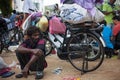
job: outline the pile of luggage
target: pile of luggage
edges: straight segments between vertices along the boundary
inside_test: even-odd
[[[86,21],[90,21],[101,22],[103,19],[104,21],[104,14],[95,7],[95,4],[97,4],[97,1],[100,3],[101,2],[102,4],[102,0],[65,0],[61,0],[63,3],[62,7],[60,8],[61,10],[60,15],[62,18],[64,20],[70,23],[77,24],[78,23],[82,23]]]

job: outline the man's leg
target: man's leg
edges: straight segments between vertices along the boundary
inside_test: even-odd
[[[36,62],[35,61],[34,65],[31,66],[31,70],[34,69],[35,69],[36,73],[36,75],[35,79],[39,79],[43,78],[44,74],[43,70],[44,72],[45,62],[45,56],[43,55],[41,56],[40,56]]]
[[[44,74],[43,70],[44,70],[45,65],[46,61],[45,60],[45,56],[43,56],[39,57],[39,58],[36,63],[37,63],[37,71],[36,69],[37,73],[36,71],[36,77],[34,78],[39,79],[43,78]]]
[[[22,54],[16,51],[16,55],[18,60],[20,64],[21,70],[23,70],[25,66],[29,61],[30,59],[30,55],[26,54]],[[24,76],[22,75],[24,74],[20,73],[16,75],[16,78],[22,78]],[[28,73],[28,72],[27,71],[27,73]]]
[[[33,55],[28,63],[27,63],[22,71],[22,72],[25,78],[26,76],[27,78],[28,72],[28,71],[31,65],[33,65],[33,63],[40,57]]]
[[[16,51],[16,55],[18,60],[20,64],[21,70],[23,70],[25,66],[29,61],[30,59],[30,55],[26,54],[22,54]]]
[[[23,72],[25,78],[26,76],[27,78],[28,72],[29,68],[31,71],[43,71],[44,69],[44,65],[45,59],[44,55],[38,56],[33,55],[28,63],[27,63],[22,72]]]

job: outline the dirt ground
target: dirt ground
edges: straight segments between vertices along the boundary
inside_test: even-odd
[[[87,73],[83,75],[81,75],[81,72],[72,67],[70,63],[66,61],[62,60],[61,60],[54,54],[55,55],[51,55],[47,57],[46,58],[46,59],[48,63],[48,67],[44,70],[44,74],[45,74],[43,79],[41,80],[64,80],[62,79],[70,77],[81,78],[79,79],[81,80],[120,80],[120,60],[119,60],[116,58],[108,59],[104,59],[104,61],[102,65],[96,70],[92,72]],[[4,58],[5,62],[9,64],[13,62],[12,61],[18,62],[17,60],[14,52],[10,53],[5,53],[5,51],[2,55],[1,53],[0,56],[2,56]],[[15,75],[14,75],[8,78],[0,78],[0,80],[31,80],[35,80],[34,73],[32,73],[27,77],[29,78],[25,78],[17,79],[15,77]],[[57,74],[53,73],[54,69],[58,68],[58,67],[62,68],[62,70],[60,74]],[[20,69],[17,67],[12,68],[12,70],[16,72],[14,73],[16,74],[20,72]],[[76,79],[76,80],[80,80],[78,79]]]

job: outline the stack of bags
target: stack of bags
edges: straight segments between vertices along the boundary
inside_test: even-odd
[[[62,3],[63,1],[63,4],[61,8],[60,7],[61,11],[60,16],[61,16],[63,20],[68,22],[71,23],[75,24],[82,23],[86,21],[90,21],[101,22],[103,19],[104,21],[104,14],[95,7],[95,6],[97,2],[97,1],[101,2],[100,1],[102,2],[102,0],[69,0],[70,1],[65,0],[61,0]]]

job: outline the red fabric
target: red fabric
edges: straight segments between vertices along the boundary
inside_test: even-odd
[[[0,70],[0,75],[2,75],[2,74],[11,70],[11,68],[4,68]]]
[[[118,24],[114,26],[113,31],[113,35],[116,36],[120,30],[120,23],[118,23]]]
[[[45,44],[45,41],[43,40],[39,40],[38,44]]]
[[[56,54],[56,52],[54,48],[51,53],[54,54]]]
[[[45,59],[44,68],[47,68],[48,64],[47,63]]]

